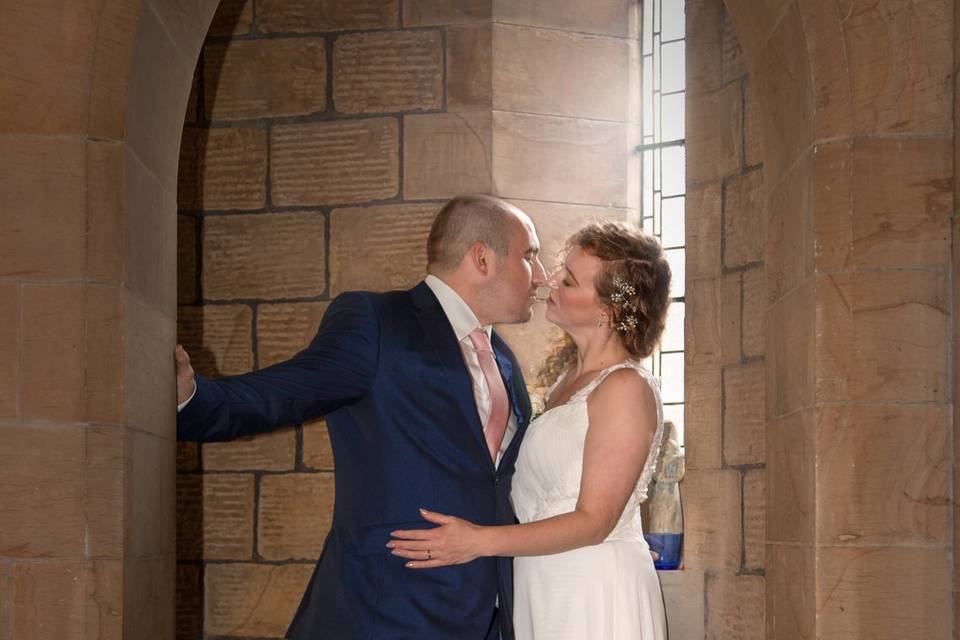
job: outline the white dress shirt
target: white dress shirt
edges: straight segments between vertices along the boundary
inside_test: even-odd
[[[481,368],[475,347],[468,335],[478,328],[485,330],[489,338],[492,329],[490,325],[481,327],[475,314],[463,299],[448,285],[439,278],[431,274],[426,276],[425,282],[437,298],[457,338],[465,364],[472,381],[472,389],[480,420],[481,425],[485,424],[491,410],[491,401],[487,384]],[[515,415],[511,409],[508,414],[508,420],[505,432],[497,457],[497,466],[518,429]],[[178,413],[191,401],[196,392],[196,387],[188,399],[176,406]]]
[[[487,384],[481,368],[475,347],[468,335],[478,328],[482,328],[490,336],[493,328],[489,325],[481,327],[475,314],[467,304],[450,286],[434,275],[426,275],[425,282],[437,298],[457,338],[469,374],[472,380],[472,387],[481,425],[485,424],[490,413],[492,404]],[[496,462],[497,466],[517,431],[517,424],[515,415],[511,407],[503,439],[498,452]]]

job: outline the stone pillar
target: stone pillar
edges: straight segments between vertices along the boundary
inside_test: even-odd
[[[0,69],[0,137],[0,346],[0,639],[173,638],[174,512],[174,432],[171,352],[175,325],[175,199],[178,138],[194,60],[213,8],[210,1],[185,6],[160,0],[146,3],[106,2],[44,3],[5,7],[1,30],[6,49]]]
[[[953,629],[952,490],[950,327],[950,218],[953,208],[952,54],[954,45],[952,4],[895,5],[790,1],[758,12],[752,3],[728,1],[760,102],[767,201],[766,421],[767,471],[766,627],[770,638],[949,638]]]

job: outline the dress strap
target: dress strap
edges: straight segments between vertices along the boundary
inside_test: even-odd
[[[632,368],[636,370],[646,379],[645,371],[640,363],[632,360],[627,360],[622,362],[615,364],[601,371],[597,376],[581,389],[571,396],[571,400],[576,399],[584,399],[603,382],[608,375],[617,370],[625,368]]]

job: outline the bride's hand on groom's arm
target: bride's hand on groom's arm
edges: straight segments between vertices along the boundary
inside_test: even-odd
[[[392,554],[408,560],[407,567],[416,569],[433,568],[469,562],[484,555],[485,532],[488,528],[477,525],[462,519],[421,509],[422,518],[438,526],[428,529],[400,530],[391,532],[392,540],[385,545],[390,549]]]

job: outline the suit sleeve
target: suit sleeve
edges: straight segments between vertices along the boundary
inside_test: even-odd
[[[361,293],[347,293],[337,297],[326,312],[316,335],[308,347],[288,360],[254,372],[216,379],[197,377],[196,395],[177,417],[178,440],[203,442],[224,441],[299,423],[325,415],[362,398],[373,386],[379,355],[379,324],[377,314],[369,295]]]

